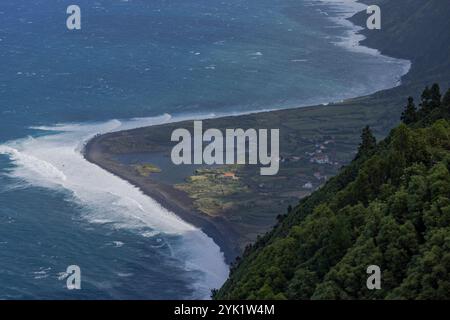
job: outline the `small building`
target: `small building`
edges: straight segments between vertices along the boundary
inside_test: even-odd
[[[308,182],[304,184],[303,187],[305,189],[309,189],[307,190],[313,189],[313,186],[311,182]]]
[[[310,161],[311,163],[324,164],[330,163],[329,157],[325,154],[318,154],[316,155],[310,159]]]
[[[238,178],[234,172],[225,172],[223,175],[223,177],[228,178],[230,178],[234,180],[237,180]]]

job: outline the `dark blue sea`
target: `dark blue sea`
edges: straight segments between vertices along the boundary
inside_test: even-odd
[[[379,55],[377,51],[358,46],[357,28],[344,19],[364,7],[351,0],[75,0],[1,0],[0,5],[0,299],[161,299],[208,298],[211,289],[219,287],[227,277],[228,269],[219,247],[200,230],[184,222],[128,183],[85,161],[80,153],[85,142],[95,134],[201,116],[217,116],[326,103],[370,93],[397,85],[400,78],[409,68],[409,62]],[[66,29],[66,9],[72,3],[81,7],[82,27],[78,32]],[[70,264],[81,267],[81,290],[67,290],[65,270]]]

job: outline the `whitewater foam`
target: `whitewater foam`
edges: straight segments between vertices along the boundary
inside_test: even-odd
[[[349,20],[349,19],[357,13],[366,10],[368,6],[358,0],[310,0],[310,4],[331,7],[335,14],[326,17],[336,25],[345,27],[347,30],[344,36],[339,37],[337,41],[333,41],[334,44],[342,47],[349,51],[376,56],[383,60],[388,64],[400,64],[402,69],[402,74],[399,75],[399,79],[406,74],[410,71],[412,64],[409,60],[395,58],[384,55],[377,49],[361,45],[361,42],[367,38],[359,32],[365,29],[364,28],[356,25]],[[379,89],[380,90],[391,88],[392,84],[391,83]],[[393,86],[399,86],[402,82],[399,80]]]
[[[211,289],[220,287],[228,276],[228,267],[225,262],[223,253],[211,238],[195,227],[187,223],[152,199],[144,194],[136,187],[124,180],[85,160],[82,154],[82,150],[87,141],[98,134],[166,123],[173,121],[186,120],[165,114],[159,117],[147,118],[137,118],[124,121],[114,120],[97,123],[75,123],[36,127],[34,128],[51,133],[35,138],[28,138],[12,141],[0,146],[0,154],[7,154],[16,166],[9,172],[10,176],[32,185],[69,191],[71,195],[70,200],[75,201],[85,208],[84,217],[93,224],[107,221],[117,228],[126,228],[141,233],[143,237],[157,236],[165,242],[170,242],[162,234],[170,237],[175,236],[181,239],[175,243],[166,243],[170,248],[172,256],[184,264],[184,269],[202,275],[195,277],[195,281],[192,285],[195,289],[195,298],[209,298]]]

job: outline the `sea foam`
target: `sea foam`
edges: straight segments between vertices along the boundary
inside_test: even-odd
[[[48,135],[11,141],[0,146],[0,154],[7,154],[15,165],[8,174],[30,185],[69,191],[69,201],[75,201],[84,208],[84,218],[93,223],[107,221],[117,228],[126,228],[141,233],[143,237],[157,236],[159,241],[168,241],[161,234],[180,239],[174,243],[165,243],[170,247],[171,257],[179,260],[184,269],[195,274],[193,286],[195,294],[192,298],[209,298],[211,288],[219,288],[228,277],[228,267],[225,262],[223,253],[213,240],[197,228],[187,223],[152,199],[144,194],[136,187],[122,179],[85,160],[82,154],[82,150],[87,141],[98,134],[166,123],[173,121],[186,120],[165,114],[159,117],[147,118],[137,118],[123,121],[115,120],[98,123],[75,123],[36,127],[34,129],[48,131]]]

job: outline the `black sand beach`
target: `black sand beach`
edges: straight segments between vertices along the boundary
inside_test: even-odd
[[[141,176],[129,167],[112,160],[112,155],[108,153],[103,149],[101,144],[103,139],[114,137],[114,135],[120,135],[120,132],[95,137],[89,141],[84,150],[84,155],[87,160],[93,163],[136,186],[145,194],[152,198],[162,206],[175,214],[185,221],[201,229],[219,245],[224,254],[227,263],[231,263],[240,253],[235,233],[226,220],[220,217],[210,217],[201,213],[193,207],[192,200],[184,193],[176,189],[169,185]]]

